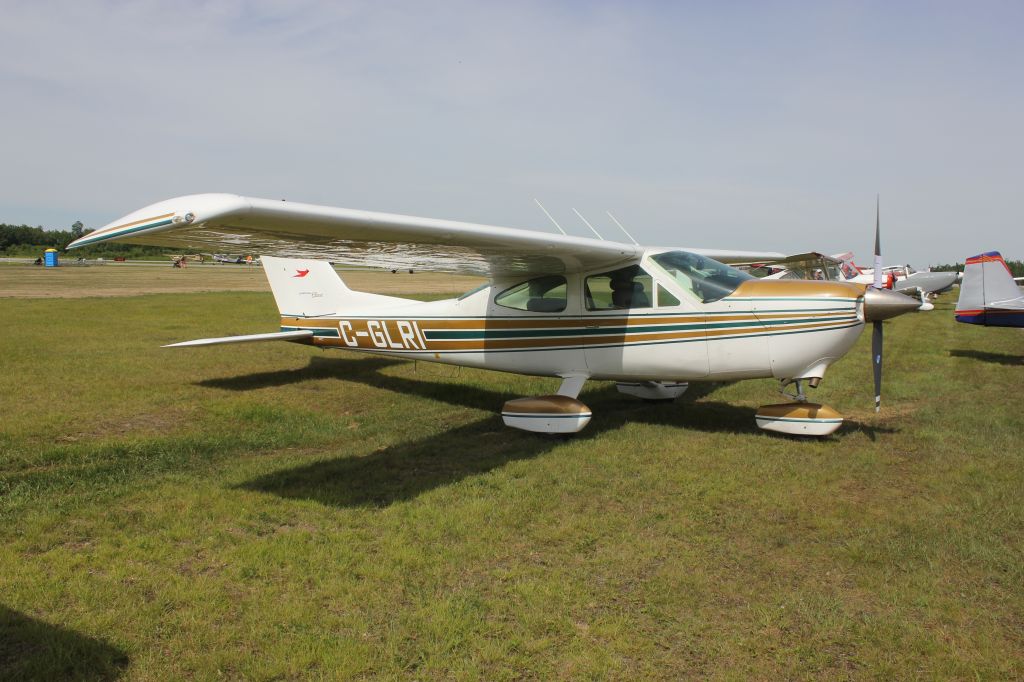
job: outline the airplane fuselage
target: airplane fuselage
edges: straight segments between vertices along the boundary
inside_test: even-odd
[[[281,315],[281,331],[312,330],[315,336],[303,341],[312,345],[504,371],[546,376],[584,375],[594,379],[659,381],[726,380],[766,377],[789,378],[821,377],[827,366],[849,351],[864,325],[861,287],[829,282],[782,281],[778,282],[747,281],[721,300],[703,303],[671,281],[655,280],[660,296],[641,309],[591,310],[585,290],[588,274],[565,275],[564,311],[545,313],[513,309],[495,302],[519,280],[498,280],[461,299],[346,310],[343,314],[309,317]]]

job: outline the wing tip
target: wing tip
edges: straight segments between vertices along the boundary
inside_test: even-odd
[[[216,216],[246,211],[251,208],[251,200],[240,195],[227,193],[205,193],[179,196],[154,203],[137,210],[109,223],[98,229],[83,236],[69,244],[66,249],[74,249],[105,241],[153,233],[204,221]]]

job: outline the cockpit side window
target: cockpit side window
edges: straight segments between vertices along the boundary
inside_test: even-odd
[[[567,305],[567,282],[565,277],[558,275],[553,275],[531,279],[504,290],[495,297],[494,302],[498,305],[513,309],[532,312],[561,312],[565,310]]]
[[[692,292],[705,303],[719,300],[732,293],[744,281],[754,279],[748,274],[707,257],[683,251],[671,251],[652,255],[651,259],[675,280],[681,287]]]
[[[652,307],[654,299],[653,279],[638,264],[624,268],[587,277],[584,284],[584,292],[587,310],[641,309]]]
[[[670,292],[663,286],[660,284],[656,284],[656,307],[675,307],[680,305],[680,302],[677,297]]]

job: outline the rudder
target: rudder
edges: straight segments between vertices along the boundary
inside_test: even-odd
[[[998,250],[980,254],[967,259],[955,314],[958,321],[976,324],[987,324],[985,309],[1021,297],[1020,290],[1013,279],[1012,274]]]

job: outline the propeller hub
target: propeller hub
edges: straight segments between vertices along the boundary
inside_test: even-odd
[[[864,309],[865,321],[874,322],[892,318],[917,309],[920,305],[920,301],[900,293],[884,289],[877,289],[873,287],[867,287],[864,294]]]

